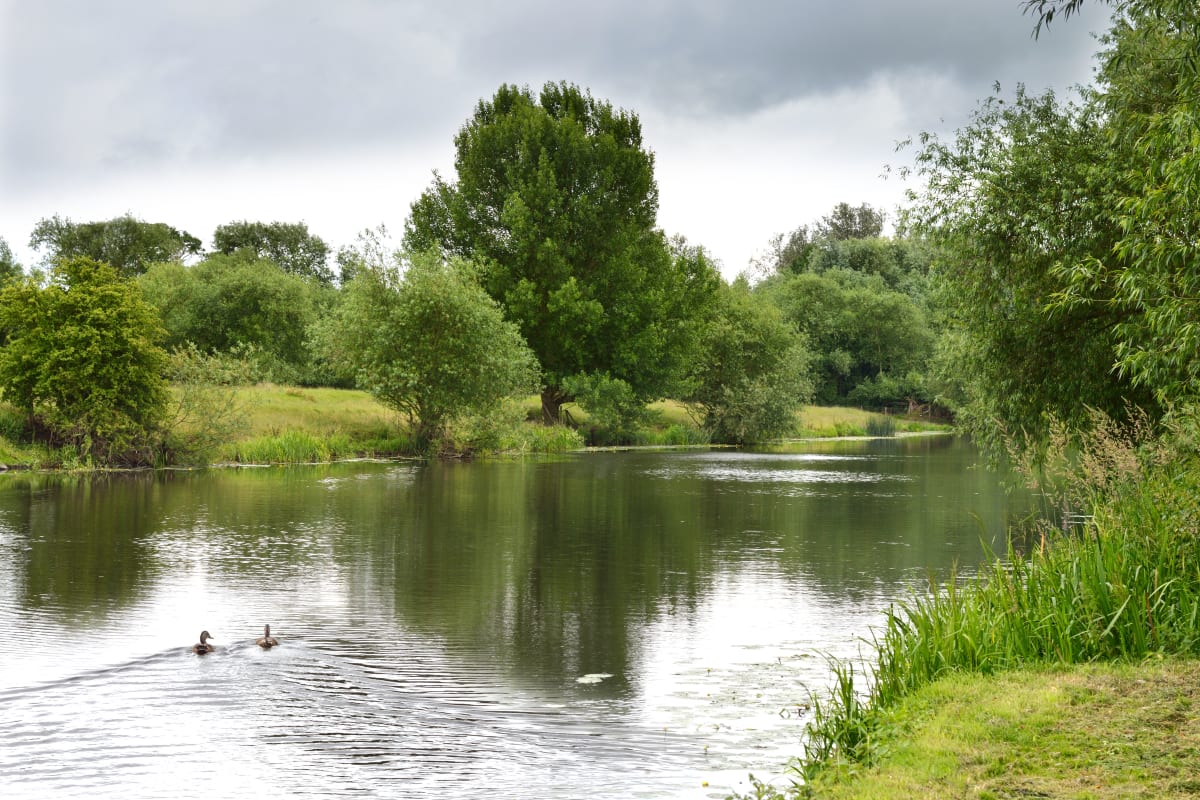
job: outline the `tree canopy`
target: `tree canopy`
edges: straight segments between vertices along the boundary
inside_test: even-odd
[[[0,237],[0,287],[18,279],[23,273],[23,268],[16,260],[8,243],[3,237]]]
[[[781,310],[782,316],[805,341],[810,350],[814,397],[821,404],[849,403],[876,408],[932,399],[927,378],[929,363],[937,333],[927,279],[934,252],[928,242],[913,236],[881,236],[885,214],[866,204],[855,206],[842,202],[822,219],[773,238],[765,262],[759,265],[766,278],[755,287],[755,293]]]
[[[158,263],[138,279],[147,299],[160,311],[167,331],[166,345],[175,349],[191,343],[207,354],[253,350],[262,378],[281,382],[306,383],[310,354],[306,344],[307,329],[316,319],[324,299],[320,287],[305,278],[286,272],[272,260],[257,257],[251,250],[240,250],[231,255],[213,254],[191,267],[175,262]]]
[[[795,428],[795,411],[811,398],[812,386],[809,377],[809,356],[802,339],[782,318],[776,308],[755,298],[746,284],[739,282],[731,286],[722,285],[714,312],[702,337],[702,348],[692,367],[692,388],[685,399],[698,405],[703,426],[713,441],[738,444],[762,441],[788,433]]]
[[[277,222],[266,223],[241,220],[227,223],[216,228],[213,235],[214,252],[230,255],[239,250],[248,250],[259,258],[273,261],[286,272],[313,279],[325,284],[333,284],[334,276],[328,265],[330,247],[319,237],[309,232],[306,223],[293,223]]]
[[[182,261],[201,252],[202,244],[197,237],[163,223],[149,223],[127,214],[110,220],[79,223],[57,215],[38,221],[29,240],[30,247],[45,251],[45,260],[48,264],[60,259],[84,257],[112,265],[122,276],[131,277],[141,274],[153,263],[167,261]]]
[[[318,339],[329,358],[354,372],[358,384],[389,406],[407,414],[413,422],[418,443],[435,444],[445,436],[448,423],[465,415],[485,413],[512,393],[533,391],[537,384],[537,363],[514,324],[505,320],[500,307],[475,283],[472,266],[461,260],[445,263],[432,251],[382,263],[360,262],[354,279],[346,286],[341,304],[320,328]]]
[[[853,207],[842,201],[836,205],[830,214],[824,217],[814,225],[814,238],[838,241],[874,238],[882,235],[885,213],[866,204]]]
[[[1195,178],[1200,171],[1200,13],[1196,3],[1179,0],[1126,0],[1114,3],[1118,13],[1113,29],[1105,38],[1099,73],[1103,88],[1092,101],[1104,123],[1102,139],[1105,160],[1099,161],[1097,194],[1102,198],[1115,241],[1107,248],[1062,259],[1055,274],[1067,284],[1056,294],[1052,309],[1061,314],[1104,315],[1114,320],[1115,373],[1165,406],[1200,395],[1200,229],[1200,191]]]
[[[164,333],[154,308],[144,301],[136,284],[120,277],[114,267],[82,256],[57,261],[44,284],[30,276],[0,290],[0,321],[9,339],[0,352],[0,385],[6,399],[40,421],[55,440],[76,445],[84,455],[107,463],[145,463],[152,460],[154,443],[164,418],[169,397],[166,380],[167,356],[158,343]]]
[[[902,403],[909,399],[927,400],[922,382],[933,347],[934,335],[928,315],[919,300],[893,289],[878,275],[838,269],[822,273],[806,273],[784,276],[762,288],[761,293],[781,311],[784,319],[803,335],[812,353],[814,391],[817,402],[831,404],[848,402],[873,406]]]
[[[916,168],[928,186],[916,195],[910,221],[941,247],[935,278],[949,313],[950,330],[940,356],[949,389],[969,426],[989,439],[1003,432],[1022,434],[1032,444],[1044,439],[1051,419],[1083,427],[1096,408],[1118,419],[1132,406],[1157,414],[1173,404],[1193,400],[1200,389],[1200,287],[1196,175],[1200,167],[1194,143],[1200,138],[1200,10],[1191,0],[1114,0],[1114,27],[1103,37],[1097,87],[1066,105],[1049,93],[1035,98],[1019,88],[1014,100],[988,99],[951,143],[923,136]],[[1027,2],[1042,27],[1057,15],[1068,16],[1080,7],[1079,2]]]
[[[482,100],[455,138],[455,181],[438,177],[413,207],[404,238],[410,249],[436,248],[479,264],[481,284],[516,324],[541,363],[543,411],[548,420],[557,420],[562,403],[572,399],[565,382],[573,376],[602,375],[625,382],[640,399],[659,397],[679,380],[692,342],[695,301],[715,290],[717,278],[710,262],[674,255],[664,235],[655,228],[658,200],[651,153],[644,147],[639,118],[571,85],[550,83],[535,98],[528,88],[503,85],[491,100]]]

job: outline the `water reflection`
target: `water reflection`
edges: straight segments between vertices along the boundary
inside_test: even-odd
[[[820,445],[796,452],[605,453],[550,462],[384,463],[79,478],[9,477],[0,487],[0,627],[19,634],[21,658],[0,657],[0,788],[5,796],[167,796],[193,781],[274,796],[358,793],[386,797],[450,796],[673,797],[721,796],[750,772],[771,773],[798,750],[807,688],[824,686],[828,673],[820,652],[851,654],[885,605],[930,571],[978,562],[984,541],[998,538],[1014,506],[961,441],[938,439]],[[186,651],[204,627],[223,649],[200,660]],[[252,644],[266,622],[283,644],[265,653]]]

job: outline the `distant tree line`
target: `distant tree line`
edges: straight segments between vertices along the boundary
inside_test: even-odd
[[[0,384],[6,401],[22,410],[31,429],[101,460],[137,463],[163,459],[171,382],[196,373],[196,358],[236,359],[245,378],[283,383],[362,387],[412,420],[414,437],[422,447],[438,448],[457,419],[490,414],[513,393],[539,393],[545,424],[572,423],[563,406],[578,404],[614,437],[636,428],[651,401],[670,397],[691,404],[698,425],[715,441],[746,443],[784,435],[793,429],[797,407],[811,399],[876,407],[929,399],[927,367],[935,336],[928,284],[930,250],[916,241],[883,235],[884,213],[868,206],[837,205],[828,216],[776,239],[762,281],[726,283],[706,249],[657,229],[658,188],[638,117],[570,84],[550,82],[539,92],[507,85],[479,104],[455,138],[455,176],[439,177],[413,205],[400,246],[389,244],[385,231],[370,231],[336,254],[303,223],[235,221],[216,228],[209,251],[189,232],[128,215],[84,224],[56,216],[38,222],[30,239],[42,262],[26,274],[0,239],[4,347],[0,351]]]

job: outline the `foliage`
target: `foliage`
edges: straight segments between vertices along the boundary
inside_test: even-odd
[[[4,286],[17,280],[23,273],[23,268],[16,260],[8,243],[3,237],[0,237],[0,286]]]
[[[814,245],[808,225],[802,225],[785,235],[781,233],[773,236],[769,241],[766,253],[752,259],[750,272],[757,278],[768,278],[772,276],[805,271]]]
[[[836,205],[831,213],[809,225],[802,225],[786,235],[778,234],[771,239],[765,257],[755,260],[755,270],[763,277],[810,271],[821,272],[831,268],[849,269],[875,273],[885,272],[881,267],[860,266],[858,262],[864,260],[853,256],[834,256],[832,262],[827,256],[824,264],[814,266],[811,262],[815,254],[821,251],[839,253],[847,245],[854,250],[852,243],[862,240],[875,240],[877,249],[891,243],[903,249],[907,243],[900,239],[892,241],[882,237],[885,213],[866,204],[855,207],[843,202]]]
[[[652,155],[643,145],[640,119],[571,85],[549,83],[536,99],[527,88],[503,85],[491,100],[482,101],[456,136],[455,182],[435,176],[433,185],[413,206],[404,237],[409,247],[420,250],[434,248],[478,263],[482,285],[515,323],[542,365],[544,418],[557,421],[562,404],[572,399],[564,381],[575,375],[606,375],[625,382],[643,400],[665,395],[679,378],[693,348],[696,325],[718,282],[711,262],[695,249],[672,249],[655,225],[658,202]]]
[[[931,356],[934,338],[929,318],[923,307],[909,295],[889,289],[881,277],[835,269],[824,274],[806,273],[778,277],[761,287],[758,291],[780,309],[785,320],[804,336],[814,356],[815,395],[819,403],[859,402],[876,407],[906,402],[908,398],[928,400],[921,376]]]
[[[1061,105],[1051,92],[1036,98],[1019,89],[1010,102],[995,96],[984,102],[951,144],[926,135],[917,156],[917,171],[928,183],[909,211],[908,223],[940,246],[934,279],[948,330],[939,345],[940,373],[962,425],[995,450],[1007,431],[1034,443],[1044,442],[1050,416],[1075,424],[1084,418],[1087,404],[1119,417],[1128,402],[1149,405],[1149,395],[1112,373],[1119,343],[1114,331],[1126,314],[1108,303],[1048,309],[1048,300],[1067,286],[1055,266],[1112,251],[1120,235],[1107,200],[1110,195],[1105,176],[1110,153],[1101,126],[1103,120],[1092,103]]]
[[[45,262],[50,264],[57,260],[84,257],[112,265],[126,278],[142,274],[152,262],[179,261],[201,253],[201,241],[185,231],[178,230],[164,223],[147,223],[128,214],[110,220],[79,223],[57,216],[41,219],[34,227],[29,243],[33,249],[46,249]]]
[[[145,463],[153,460],[153,449],[167,410],[166,354],[158,344],[164,333],[153,307],[145,301],[135,284],[122,278],[113,267],[84,257],[63,259],[54,265],[44,285],[29,277],[0,291],[0,324],[9,336],[0,356],[0,383],[6,399],[46,426],[54,439],[75,446],[86,457],[105,463]]]
[[[176,262],[155,264],[138,280],[148,299],[158,308],[168,332],[167,346],[178,349],[192,342],[204,353],[232,353],[241,351],[251,356],[258,367],[257,379],[291,382],[303,381],[308,374],[311,357],[307,344],[307,328],[316,321],[322,305],[328,301],[324,294],[334,292],[301,277],[286,272],[270,260],[258,258],[246,250],[230,255],[211,255],[191,268]]]
[[[1050,96],[1031,98],[1019,92],[1015,103],[988,102],[953,147],[926,140],[917,166],[932,182],[919,207],[920,225],[948,245],[946,296],[962,331],[948,342],[944,361],[955,374],[973,376],[958,386],[964,421],[994,439],[998,430],[1023,431],[1033,443],[1044,442],[1049,418],[1082,425],[1088,404],[1116,416],[1127,406],[1146,409],[1151,415],[1200,390],[1200,363],[1193,356],[1200,342],[1200,280],[1197,269],[1197,147],[1200,136],[1200,9],[1184,0],[1114,0],[1114,26],[1103,39],[1097,88],[1077,105],[1061,106]],[[1071,16],[1079,2],[1026,2],[1039,19],[1039,29],[1056,16]]]
[[[327,285],[333,284],[334,274],[327,264],[331,248],[319,237],[309,232],[306,223],[295,223],[275,222],[267,223],[242,220],[227,223],[216,228],[213,235],[214,252],[230,255],[240,250],[248,250],[258,258],[271,260],[287,273],[316,280]]]
[[[888,290],[906,294],[918,304],[924,305],[928,291],[927,275],[934,256],[929,246],[920,240],[909,238],[884,238],[876,237],[839,240],[820,240],[813,246],[807,265],[794,271],[821,274],[833,272],[854,273],[864,276],[879,276]]]
[[[250,382],[253,369],[246,361],[227,354],[204,354],[192,343],[176,350],[170,355],[170,374],[174,399],[170,416],[165,423],[166,435],[164,445],[167,460],[172,463],[206,464],[222,445],[237,438],[248,426],[246,400],[235,388]]]
[[[830,214],[824,217],[814,225],[814,238],[832,241],[839,241],[877,238],[881,236],[884,222],[886,216],[884,212],[873,208],[868,203],[853,207],[842,201],[836,205]]]
[[[437,444],[446,438],[448,424],[457,417],[488,412],[507,396],[531,389],[537,375],[537,363],[514,325],[504,319],[500,309],[475,282],[472,265],[460,260],[445,264],[435,253],[409,255],[389,265],[367,265],[345,289],[341,304],[319,328],[318,338],[331,361],[344,363],[355,372],[359,384],[385,404],[408,415],[414,424],[417,443]]]
[[[686,399],[698,405],[703,427],[713,441],[738,444],[763,441],[793,431],[795,424],[795,411],[810,397],[809,356],[801,339],[789,328],[775,308],[756,299],[743,282],[724,287],[718,295],[718,308],[704,335],[702,352],[693,367],[693,387]]]
[[[460,454],[490,453],[497,454],[559,453],[582,449],[584,445],[583,437],[578,431],[565,425],[536,425],[528,422],[521,401],[509,400],[484,413],[464,416],[452,426],[448,439],[442,450]]]
[[[604,444],[632,443],[636,429],[648,423],[650,415],[645,404],[634,392],[631,386],[624,381],[601,374],[570,376],[564,383],[564,389],[587,410],[591,429],[589,444],[600,444],[602,438]]]
[[[1200,361],[1194,357],[1200,344],[1200,246],[1200,215],[1196,214],[1200,196],[1195,177],[1200,166],[1200,66],[1196,54],[1200,44],[1200,10],[1191,2],[1126,0],[1115,4],[1120,15],[1106,40],[1099,73],[1105,86],[1096,101],[1106,120],[1104,147],[1110,155],[1102,187],[1111,201],[1117,234],[1110,248],[1064,260],[1056,274],[1066,284],[1058,290],[1056,308],[1065,313],[1107,313],[1114,315],[1115,365],[1119,375],[1163,404],[1200,392]]]
[[[781,235],[772,240],[772,251],[758,269],[768,275],[755,289],[782,311],[785,318],[806,338],[815,357],[816,396],[821,403],[855,403],[875,407],[931,400],[925,377],[936,335],[928,287],[928,274],[934,251],[928,243],[916,237],[886,238],[880,236],[885,215],[865,204],[856,208],[842,202],[827,216],[812,225],[796,229],[785,244]]]

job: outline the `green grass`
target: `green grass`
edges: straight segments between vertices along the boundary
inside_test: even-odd
[[[28,445],[16,444],[4,438],[0,438],[0,464],[10,468],[30,468],[48,465],[52,459],[51,454],[47,452],[46,448],[36,445]]]
[[[798,438],[828,438],[858,436],[892,436],[898,433],[949,432],[952,426],[922,420],[874,413],[851,407],[803,406],[798,412],[794,435]],[[629,444],[653,446],[658,445],[694,445],[707,444],[710,440],[698,427],[686,404],[672,399],[652,403],[648,407],[655,421],[630,438]],[[586,427],[590,421],[587,412],[575,404],[568,404],[563,407],[577,426]],[[538,419],[540,414],[540,398],[530,395],[521,402],[527,419]]]
[[[210,459],[220,463],[299,463],[363,456],[414,455],[407,419],[377,401],[365,391],[260,384],[233,389],[241,423],[195,453],[176,452],[173,461],[204,463]],[[590,417],[574,403],[564,407],[579,430],[540,426],[540,398],[533,394],[516,402],[499,420],[485,424],[467,423],[462,431],[452,431],[453,445],[465,453],[556,453],[583,447]],[[869,430],[885,436],[893,423],[897,432],[948,428],[873,414],[856,409],[808,406],[798,414],[795,434],[804,438],[867,435]],[[621,443],[637,446],[704,446],[711,440],[696,424],[686,404],[666,399],[649,405],[649,422],[640,429],[621,435]],[[57,468],[71,461],[70,454],[49,452],[43,447],[14,444],[8,428],[18,431],[24,423],[11,414],[0,413],[0,464]],[[179,429],[185,441],[188,428]]]
[[[361,450],[353,445],[346,434],[337,433],[324,436],[319,436],[300,430],[289,430],[277,435],[261,436],[222,447],[223,460],[239,463],[256,464],[288,464],[322,462],[347,458],[360,454]]]
[[[245,405],[249,425],[246,434],[248,438],[277,435],[286,430],[303,430],[315,435],[344,434],[354,441],[393,437],[407,427],[406,420],[364,391],[326,388],[306,388],[260,384],[237,388],[239,400]]]
[[[825,438],[847,436],[891,436],[896,433],[945,432],[951,429],[948,425],[874,413],[855,408],[838,406],[804,406],[798,414],[797,435],[801,438]]]
[[[917,797],[955,797],[987,799],[1042,797],[1067,798],[1194,798],[1200,791],[1200,660],[1155,659],[1134,663],[1100,663],[1069,667],[1034,667],[988,676],[954,672],[910,695],[891,712],[892,737],[871,770],[840,762],[822,773],[810,788],[813,796],[835,800],[898,800]]]

